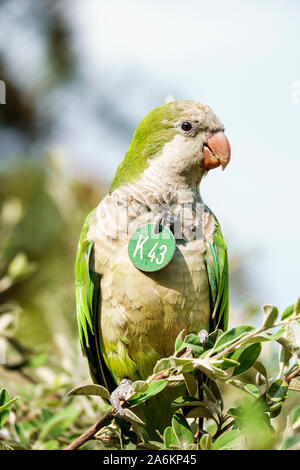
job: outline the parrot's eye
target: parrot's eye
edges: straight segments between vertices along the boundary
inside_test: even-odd
[[[190,131],[192,129],[192,125],[191,122],[187,121],[184,121],[181,125],[182,130],[186,132]]]

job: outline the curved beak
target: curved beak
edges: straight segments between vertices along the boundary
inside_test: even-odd
[[[224,171],[230,160],[230,154],[231,154],[229,141],[225,135],[222,131],[218,131],[218,132],[211,134],[207,139],[203,146],[203,154],[204,158],[201,164],[201,167],[206,170],[214,169],[221,165]]]

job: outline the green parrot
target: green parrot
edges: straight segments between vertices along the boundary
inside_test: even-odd
[[[176,337],[182,331],[198,334],[200,330],[210,331],[217,327],[226,330],[228,321],[228,267],[227,250],[218,221],[209,208],[203,203],[199,189],[200,181],[208,171],[221,165],[223,171],[230,161],[230,145],[224,133],[224,127],[218,118],[208,106],[191,100],[174,100],[151,111],[140,123],[135,132],[124,159],[119,166],[112,181],[109,193],[87,217],[81,233],[76,260],[76,292],[77,314],[81,346],[88,360],[93,381],[106,387],[112,392],[118,385],[122,388],[127,381],[144,380],[151,374],[157,361],[172,354]],[[167,225],[173,230],[176,246],[174,256],[167,266],[157,272],[145,272],[135,267],[128,254],[128,243],[133,233],[146,222]],[[121,412],[120,406],[112,401],[116,409]]]

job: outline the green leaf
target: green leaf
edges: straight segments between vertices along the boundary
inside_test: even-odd
[[[50,440],[46,442],[45,442],[43,447],[44,447],[45,450],[59,450],[59,442],[56,440]]]
[[[178,440],[172,428],[173,427],[167,427],[164,432],[164,445],[166,449],[171,449],[178,446],[179,444]]]
[[[176,374],[168,376],[167,380],[168,384],[168,388],[175,388],[181,385],[184,385],[185,383],[184,375],[181,372],[180,374]]]
[[[191,374],[186,374],[184,373],[183,375],[187,389],[188,392],[190,396],[194,396],[196,394],[198,385],[196,380],[194,376]]]
[[[213,393],[207,385],[203,382],[203,384],[202,385],[206,400],[216,404],[218,404],[218,400],[217,399]]]
[[[220,352],[228,347],[234,343],[238,340],[250,333],[255,331],[255,328],[249,325],[242,325],[233,328],[227,331],[219,337],[215,344],[214,349],[216,352]]]
[[[171,406],[174,407],[180,408],[186,406],[202,406],[206,407],[206,404],[202,401],[201,401],[194,397],[186,396],[182,396],[177,398],[172,402]]]
[[[192,432],[186,419],[181,412],[176,412],[173,416],[172,423],[172,427],[176,437],[179,443],[179,447],[182,449],[187,449],[194,441]]]
[[[240,365],[240,363],[239,362],[228,357],[225,357],[225,356],[216,361],[212,361],[212,364],[217,367],[219,367],[225,370],[229,368],[234,368]]]
[[[4,406],[6,402],[7,403],[8,403],[10,399],[10,397],[6,389],[2,388],[0,391],[0,407]],[[0,412],[0,429],[2,428],[10,412],[9,408],[9,404],[8,407],[4,408],[2,412]]]
[[[273,326],[278,316],[278,309],[274,306],[270,304],[266,304],[262,306],[264,313],[264,319],[262,324],[262,328],[269,328]]]
[[[138,416],[129,409],[127,408],[125,408],[124,411],[125,417],[131,422],[136,423],[143,426],[145,425],[145,422]]]
[[[268,382],[268,377],[267,372],[265,366],[259,361],[257,361],[253,364],[253,368],[257,371],[256,378],[256,384],[259,388],[260,385],[265,385],[265,390],[267,390],[269,381]]]
[[[212,379],[210,379],[209,382],[209,387],[211,390],[214,396],[217,400],[221,402],[223,399],[221,391],[216,381]]]
[[[215,398],[219,401],[220,405],[222,411],[224,407],[223,397],[220,389],[216,381],[212,379],[210,379],[209,382],[209,387],[215,397]]]
[[[287,396],[288,390],[288,383],[279,379],[277,379],[272,383],[267,392],[267,397],[269,400],[268,406],[272,411],[280,407],[285,400]]]
[[[220,415],[220,405],[218,400],[215,396],[210,388],[203,382],[202,387],[203,387],[204,395],[204,400],[207,405],[207,407],[211,413],[212,414],[217,413],[215,414]]]
[[[203,418],[213,419],[213,415],[212,413],[207,407],[203,406],[197,406],[187,413],[187,418]]]
[[[273,382],[268,390],[267,395],[272,401],[281,401],[284,397],[285,399],[288,389],[288,383],[279,379]]]
[[[296,342],[295,341],[291,341],[287,338],[286,337],[282,337],[276,340],[279,344],[280,344],[290,352],[298,359],[300,358],[300,348]]]
[[[267,381],[268,379],[267,371],[265,367],[260,361],[256,361],[253,366]]]
[[[20,443],[24,446],[28,446],[29,443],[28,442],[27,438],[25,436],[22,426],[21,426],[16,423],[15,424],[15,429],[18,436],[20,440]]]
[[[213,373],[213,375],[210,375],[205,372],[205,370],[201,369],[202,370],[207,374],[210,379],[213,378],[215,378],[219,380],[224,381],[228,380],[229,376],[230,378],[233,372],[234,368],[234,367],[229,368],[225,370],[217,367],[213,364],[211,364]]]
[[[16,398],[10,400],[10,398],[9,394],[6,389],[2,388],[0,391],[0,429],[2,428],[8,416],[9,416],[10,410],[11,405],[21,397],[14,397]]]
[[[150,449],[154,450],[152,449],[162,449],[164,448],[164,444],[162,442],[156,441],[149,441],[146,443],[144,443],[145,446],[149,445],[148,449],[150,450]]]
[[[78,417],[81,413],[81,410],[76,407],[68,406],[57,414],[56,414],[46,422],[42,429],[40,436],[41,441],[45,440],[49,435],[56,437],[59,435],[63,434],[64,430],[68,428],[73,422],[75,422]]]
[[[193,360],[191,359],[179,358],[172,356],[168,358],[164,358],[158,361],[154,369],[154,374],[157,374],[161,372],[167,371],[181,367],[182,367],[182,372],[188,372],[193,370]]]
[[[237,361],[239,364],[234,370],[233,376],[242,374],[243,373],[251,368],[258,358],[261,352],[261,343],[255,343],[248,346],[241,347],[237,349],[230,355],[230,359]]]
[[[220,450],[231,449],[234,445],[238,439],[240,435],[240,431],[236,429],[232,430],[230,430],[224,433],[215,440],[212,447],[213,450]]]
[[[294,313],[295,309],[295,304],[294,304],[290,306],[285,309],[281,317],[281,320],[286,320],[288,318]]]
[[[29,276],[34,272],[35,272],[37,268],[37,264],[33,262],[29,262],[26,255],[23,253],[18,253],[13,259],[10,263],[8,267],[8,273],[10,277],[13,281],[19,281],[24,279]]]
[[[282,406],[281,405],[277,406],[278,405],[274,406],[273,406],[271,411],[270,412],[270,418],[275,418],[280,414],[282,410]]]
[[[209,349],[213,348],[215,345],[218,339],[222,336],[224,332],[220,329],[216,329],[216,330],[209,334],[207,343],[206,344],[206,348]]]
[[[292,352],[288,349],[282,344],[279,348],[279,376],[283,375],[284,371],[289,368],[290,361],[293,356]],[[285,336],[287,340],[293,342],[291,343],[295,343],[295,340],[292,329],[290,325],[287,326],[287,327]]]
[[[0,406],[0,413],[1,413],[11,407],[12,404],[17,401],[20,397],[18,397],[20,396],[16,397],[3,404],[4,405]]]
[[[42,414],[42,418],[43,422],[45,422],[49,420],[53,415],[54,417],[54,413],[51,411],[45,408],[42,408],[41,410]]]
[[[159,393],[166,387],[167,383],[168,383],[166,379],[162,379],[160,380],[154,381],[148,384],[147,389],[141,389],[143,390],[138,392],[132,397],[128,400],[128,408],[132,408],[143,403],[153,396]]]
[[[178,335],[175,342],[175,351],[179,351],[182,347],[183,341],[183,335],[185,331],[185,329],[183,329]]]
[[[25,446],[20,443],[19,443],[12,441],[7,441],[9,442],[9,446],[8,444],[4,445],[4,449],[2,450],[28,450],[28,447]]]
[[[284,327],[280,328],[279,330],[272,334],[267,333],[269,340],[276,341],[281,338],[284,334],[286,330],[285,329]]]
[[[229,408],[231,409],[227,410],[227,414],[230,416],[234,417],[235,418],[240,418],[242,415],[241,411],[241,407],[237,407],[233,408]]]
[[[231,379],[226,382],[236,387],[254,397],[257,398],[260,396],[260,393],[258,389],[255,385],[251,384],[245,384],[237,380]]]
[[[199,356],[203,353],[204,349],[201,343],[200,337],[194,334],[189,334],[184,340],[182,347],[192,349],[195,355]]]
[[[139,381],[135,381],[132,385],[132,392],[128,399],[132,398],[137,392],[141,392],[146,390],[147,389],[149,385],[148,382],[140,380]]]
[[[298,421],[300,426],[300,405],[298,405],[292,410],[290,418],[291,425],[298,427],[298,423]],[[296,425],[297,423],[297,426],[294,425]]]
[[[86,396],[92,395],[95,396],[99,396],[108,400],[110,399],[110,395],[107,389],[100,385],[96,384],[90,384],[86,385],[80,386],[74,388],[67,393],[67,396],[83,395]]]
[[[283,450],[287,450],[293,448],[291,447],[295,446],[300,443],[300,434],[296,434],[296,435],[288,437],[284,442],[282,448]]]
[[[200,442],[200,446],[202,450],[211,450],[212,448],[212,438],[209,434],[205,434],[201,437]]]
[[[46,364],[48,360],[48,354],[46,353],[40,353],[34,357],[28,362],[28,366],[34,368],[40,367]]]

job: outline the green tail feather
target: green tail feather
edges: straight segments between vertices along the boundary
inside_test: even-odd
[[[131,410],[143,419],[144,418],[146,423],[145,430],[145,439],[150,440],[160,440],[160,435],[163,435],[165,428],[171,425],[172,417],[177,408],[171,407],[172,402],[178,397],[186,394],[186,389],[184,385],[179,387],[173,388],[166,387],[162,392],[148,400],[147,402],[137,407]]]

